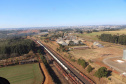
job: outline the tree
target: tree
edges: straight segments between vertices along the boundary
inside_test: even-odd
[[[93,32],[88,30],[87,33],[91,33]]]
[[[82,43],[81,39],[78,43],[81,45]]]
[[[78,59],[77,63],[80,65],[81,63],[81,59]]]
[[[59,48],[55,49],[58,51],[59,51]]]
[[[40,53],[41,55],[41,50],[39,49],[38,48],[37,53]]]
[[[87,66],[88,65],[87,62],[83,61],[82,64],[83,68],[85,69]]]
[[[81,34],[83,34],[83,31],[80,31]]]
[[[15,61],[16,65],[17,64],[19,63],[17,58]]]
[[[45,57],[42,55],[40,55],[40,57],[44,64],[47,65],[47,61]]]
[[[107,77],[108,73],[107,68],[106,67],[102,67],[100,68],[96,71],[94,75],[99,78],[99,79],[103,77]]]
[[[114,43],[118,43],[124,45],[126,45],[126,35],[120,35],[119,37],[119,34],[115,35],[107,34],[102,34],[99,36],[99,40],[100,39],[103,41]]]
[[[89,64],[83,59],[78,59],[77,63],[83,67],[83,68],[87,68],[85,67]]]
[[[70,41],[69,44],[70,45],[74,45],[74,41]]]
[[[9,56],[12,57],[17,57],[18,55],[18,53],[13,53]]]
[[[88,73],[90,73],[93,69],[90,64],[87,69]]]

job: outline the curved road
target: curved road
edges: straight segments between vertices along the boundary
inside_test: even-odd
[[[122,57],[118,56],[115,56],[117,57],[110,57],[103,59],[103,63],[116,70],[121,73],[126,72],[126,65],[125,67],[126,63],[126,62],[122,63],[119,63],[111,60],[111,59],[116,58],[120,59]]]

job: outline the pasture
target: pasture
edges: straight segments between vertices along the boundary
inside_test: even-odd
[[[39,64],[37,63],[33,63],[35,64],[27,64],[21,65],[9,66],[1,68],[0,69],[0,77],[3,77],[7,79],[8,81],[9,79],[10,84],[41,84],[43,80],[44,77],[43,76],[39,67]]]
[[[84,39],[91,41],[89,40],[93,41],[91,40],[95,41],[98,41],[97,34],[99,36],[104,33],[106,34],[110,34],[115,35],[120,34],[118,35],[126,34],[126,29],[121,29],[123,30],[111,31],[102,31],[89,33],[79,34],[74,34],[82,38],[86,38]]]

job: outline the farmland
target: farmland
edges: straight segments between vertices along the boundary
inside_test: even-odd
[[[88,60],[91,59],[95,59],[100,57],[115,56],[122,56],[122,52],[123,48],[124,48],[126,47],[124,44],[123,46],[119,44],[115,44],[107,42],[100,41],[100,39],[98,39],[97,35],[99,36],[104,33],[105,34],[110,34],[115,35],[119,34],[120,35],[125,34],[126,30],[126,29],[121,29],[123,30],[111,31],[103,31],[88,33],[78,34],[80,33],[76,34],[74,34],[80,37],[81,38],[86,39],[84,40],[88,41],[86,42],[91,44],[89,46],[93,44],[93,42],[97,41],[101,43],[104,47],[105,48],[96,48],[92,49],[80,50],[76,50],[70,51],[71,54],[75,56],[75,58],[79,59],[77,58],[83,58]]]
[[[104,82],[104,84],[117,84],[115,83],[125,84],[125,78],[124,80],[123,78],[123,82],[118,79],[122,79],[119,75],[115,69],[109,77],[110,77],[111,81],[105,78],[102,78],[99,82],[99,79],[94,76],[94,74],[96,71],[97,70],[102,66],[103,67],[107,67],[109,71],[110,68],[111,67],[109,67],[102,62],[102,60],[107,58],[109,57],[113,57],[120,56],[121,59],[123,54],[123,49],[124,47],[125,49],[126,45],[124,45],[113,43],[106,42],[102,41],[99,39],[97,38],[102,34],[107,34],[116,35],[120,35],[125,34],[126,30],[124,28],[123,30],[113,31],[102,31],[89,33],[87,32],[82,33],[74,32],[65,34],[64,36],[69,37],[69,38],[62,38],[66,40],[67,39],[69,40],[70,39],[71,35],[76,36],[78,37],[76,38],[71,38],[72,39],[80,40],[90,48],[86,49],[70,49],[70,51],[66,52],[65,52],[61,50],[60,51],[56,48],[59,48],[59,46],[56,39],[52,40],[47,39],[47,41],[45,41],[46,45],[50,46],[53,49],[57,52],[61,54],[63,58],[64,58],[73,64],[74,66],[85,74],[97,83],[100,84]],[[85,69],[77,64],[78,60],[79,59],[84,59],[87,63],[93,67],[94,67],[93,71],[91,73],[87,73],[87,69],[88,67],[85,68]],[[102,45],[103,45],[103,47],[99,47],[94,44],[93,46],[94,41],[95,42],[97,42]],[[71,47],[73,46],[69,46],[67,47]],[[43,40],[45,40],[44,38]],[[60,38],[60,35],[59,36]],[[43,43],[44,45],[44,42]]]
[[[29,64],[21,65],[11,66],[0,68],[0,76],[5,78],[12,84],[41,84],[43,80],[44,76],[43,78],[41,71],[39,67],[39,64],[37,63],[33,63],[35,64]]]
[[[126,29],[121,29],[123,30],[111,31],[102,31],[89,33],[79,34],[74,34],[80,37],[85,38],[87,40],[95,40],[95,41],[99,39],[95,36],[99,35],[98,36],[104,33],[106,34],[110,34],[114,35],[119,34],[120,35],[125,34],[126,30]]]

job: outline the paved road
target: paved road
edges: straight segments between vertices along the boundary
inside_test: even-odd
[[[75,76],[83,82],[83,84],[92,84],[88,81],[82,76],[74,69],[72,68],[65,62],[58,56],[57,57],[58,54],[52,52],[52,49],[50,49],[44,45],[47,49],[51,51],[57,58],[58,59],[71,71]]]
[[[122,63],[120,63],[110,60],[116,58],[117,59],[121,59],[123,57],[118,56],[116,57],[109,57],[104,59],[103,62],[105,64],[109,66],[110,67],[111,67],[121,73],[126,72],[126,62]]]

